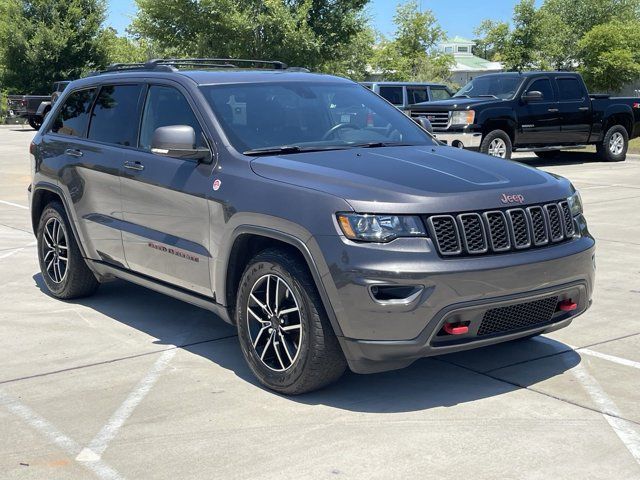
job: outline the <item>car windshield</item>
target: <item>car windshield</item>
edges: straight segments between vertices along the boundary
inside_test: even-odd
[[[397,145],[436,145],[435,140],[405,115],[372,92],[362,86],[353,84],[296,82],[268,82],[270,83],[230,84],[200,87],[231,143],[238,151],[253,155],[272,152],[293,153],[306,151],[364,147],[374,148]]]
[[[493,97],[501,99],[509,99],[513,98],[523,80],[522,76],[511,76],[509,75],[495,76],[488,75],[475,78],[467,84],[454,95],[454,97]]]

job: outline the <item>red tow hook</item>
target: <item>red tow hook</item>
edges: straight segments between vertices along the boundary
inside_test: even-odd
[[[469,329],[468,326],[459,324],[448,323],[444,323],[444,330],[447,334],[454,335],[460,335],[468,333]]]
[[[578,305],[570,299],[568,299],[560,302],[558,306],[559,310],[566,312],[568,312],[576,310]]]

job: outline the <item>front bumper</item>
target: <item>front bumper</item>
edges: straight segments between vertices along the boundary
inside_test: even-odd
[[[482,139],[482,133],[469,131],[451,132],[441,132],[435,131],[434,135],[436,139],[447,144],[447,145],[459,148],[474,149],[479,149]]]
[[[357,373],[370,373],[401,368],[420,358],[493,344],[564,327],[589,307],[595,276],[595,241],[584,231],[583,236],[565,243],[532,250],[494,255],[453,259],[440,259],[429,239],[398,239],[386,245],[356,244],[338,236],[314,238],[327,261],[328,272],[322,279],[341,332],[340,341],[350,368]],[[477,336],[479,324],[487,310],[551,297],[556,295],[559,301],[571,299],[578,307],[572,312],[558,312],[545,322],[490,335]],[[407,301],[377,301],[372,295],[372,286],[412,286],[420,293],[407,297]],[[442,336],[443,323],[465,319],[469,326],[469,334],[447,338]]]

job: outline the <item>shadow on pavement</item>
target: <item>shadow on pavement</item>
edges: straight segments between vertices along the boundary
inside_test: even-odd
[[[560,355],[570,349],[564,344],[545,338],[518,341],[455,354],[418,360],[411,366],[401,370],[369,375],[359,375],[348,372],[336,383],[320,391],[298,396],[284,397],[291,401],[312,405],[320,404],[351,411],[384,413],[416,411],[437,407],[446,407],[512,392],[520,387],[479,373],[508,365],[543,357],[552,358],[531,376],[531,372],[520,386],[527,386],[561,374],[579,363],[581,357],[573,351]],[[69,302],[89,307],[117,321],[143,332],[156,339],[153,343],[159,345],[178,345],[184,350],[205,358],[234,373],[243,381],[261,388],[244,361],[237,340],[235,327],[229,325],[210,312],[127,282],[116,281],[102,285],[94,296]],[[40,273],[32,276],[39,289],[48,294]]]
[[[550,159],[543,159],[536,157],[534,153],[530,153],[530,156],[526,158],[516,158],[513,160],[535,167],[543,167],[554,166],[573,165],[597,163],[608,164],[600,159],[595,152],[580,150],[573,151],[563,151],[558,153],[558,155]]]
[[[10,131],[17,132],[35,132],[35,130],[29,127],[28,128],[24,128],[10,129]]]

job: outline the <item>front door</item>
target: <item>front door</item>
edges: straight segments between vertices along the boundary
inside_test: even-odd
[[[208,202],[205,194],[211,189],[211,165],[187,159],[172,158],[153,154],[150,149],[154,130],[160,127],[174,125],[188,125],[193,127],[200,142],[203,142],[202,129],[185,95],[174,86],[152,85],[148,90],[144,106],[140,133],[139,148],[136,153],[127,157],[122,178],[123,215],[125,222],[123,237],[126,260],[131,270],[206,295],[212,295],[210,272],[210,226]]]
[[[558,144],[561,130],[559,107],[556,96],[555,91],[549,78],[544,77],[532,80],[526,89],[526,92],[538,91],[544,96],[539,100],[529,101],[520,107],[519,112],[519,129],[520,133],[517,141],[518,145],[551,145]]]

